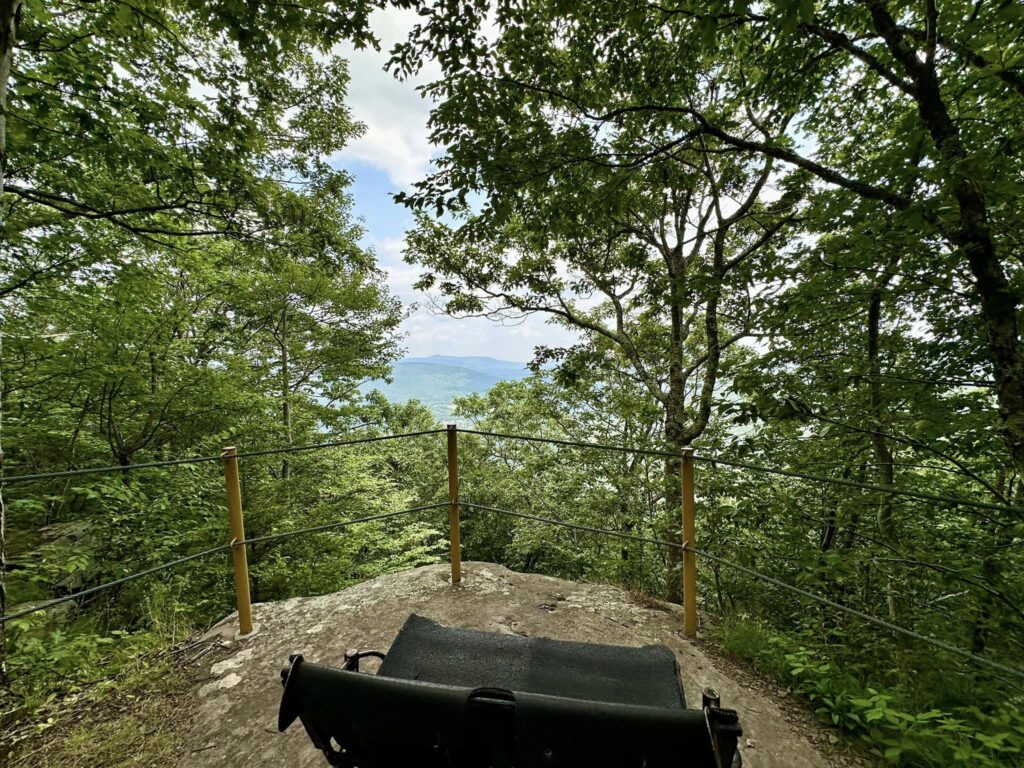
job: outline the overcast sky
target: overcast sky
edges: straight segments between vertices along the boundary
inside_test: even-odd
[[[363,137],[354,142],[332,161],[355,176],[353,191],[356,213],[363,219],[367,232],[365,243],[375,251],[393,292],[408,306],[417,307],[403,325],[407,356],[447,355],[484,355],[508,360],[528,361],[536,344],[554,346],[573,342],[569,332],[546,323],[543,316],[534,316],[514,325],[502,325],[482,318],[456,319],[431,311],[429,297],[412,288],[419,270],[404,263],[402,255],[404,233],[413,223],[412,215],[403,207],[395,204],[391,196],[427,174],[434,149],[429,143],[426,125],[430,105],[415,91],[417,85],[439,76],[437,67],[426,67],[417,81],[400,82],[382,70],[391,46],[403,38],[417,17],[411,12],[391,10],[375,12],[373,26],[381,40],[381,51],[356,51],[350,46],[338,49],[350,61],[351,77],[348,100],[355,118],[368,127]]]

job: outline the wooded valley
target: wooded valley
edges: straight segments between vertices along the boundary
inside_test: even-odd
[[[509,322],[535,315],[575,334],[573,345],[537,345],[529,376],[456,401],[453,420],[466,429],[647,450],[645,454],[461,435],[460,492],[466,501],[633,535],[624,541],[466,510],[462,557],[565,578],[622,584],[647,599],[681,602],[680,553],[638,539],[680,541],[680,455],[696,450],[697,542],[709,554],[827,599],[845,612],[709,559],[700,563],[701,632],[724,651],[783,683],[880,765],[1024,766],[1024,345],[1020,334],[1024,286],[1024,7],[1008,0],[740,0],[564,3],[547,0],[239,2],[235,0],[0,0],[0,465],[0,614],[5,615],[227,542],[220,462],[138,467],[181,458],[292,447],[440,428],[426,406],[359,390],[403,356],[406,306],[393,292],[353,208],[352,177],[336,156],[365,130],[345,101],[353,76],[337,45],[376,46],[373,18],[413,8],[419,21],[390,53],[389,72],[403,79],[435,66],[442,74],[425,87],[435,159],[430,173],[395,196],[415,217],[403,254],[441,313]],[[52,725],[68,697],[80,696],[233,610],[228,558],[218,555],[0,624],[0,730]],[[249,457],[241,461],[247,533],[254,537],[441,502],[448,497],[443,435],[426,434],[404,440]],[[444,510],[250,547],[253,601],[322,594],[380,574],[447,559]],[[958,654],[858,618],[860,612],[965,652]],[[106,475],[66,472],[110,465]]]

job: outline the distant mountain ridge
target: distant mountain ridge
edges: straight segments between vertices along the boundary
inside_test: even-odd
[[[415,399],[427,406],[437,419],[443,420],[451,417],[453,403],[456,398],[472,394],[482,394],[501,381],[519,380],[528,376],[530,372],[524,363],[503,360],[482,356],[465,356],[432,355],[427,357],[410,357],[397,361],[393,366],[393,382],[389,383],[379,380],[368,382],[360,388],[365,392],[379,390],[392,402],[404,402]]]
[[[426,357],[409,357],[399,361],[399,364],[418,363],[451,366],[465,368],[478,373],[497,376],[504,380],[508,379],[517,380],[528,375],[527,364],[523,363],[503,360],[482,356],[457,356],[434,355]]]

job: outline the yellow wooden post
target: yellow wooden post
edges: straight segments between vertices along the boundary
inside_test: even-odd
[[[458,584],[461,580],[461,554],[459,504],[459,483],[457,437],[458,432],[456,424],[448,424],[447,429],[447,445],[448,467],[450,543],[451,574],[452,584]]]
[[[682,510],[683,554],[683,590],[684,634],[688,637],[696,637],[697,627],[696,553],[690,549],[696,546],[695,527],[694,457],[692,447],[683,447],[681,468],[682,484]]]
[[[231,537],[233,565],[236,593],[236,601],[239,619],[240,634],[245,635],[251,633],[253,629],[246,550],[246,545],[237,543],[245,540],[241,495],[236,448],[231,446],[223,448],[222,457],[224,463],[229,521]]]

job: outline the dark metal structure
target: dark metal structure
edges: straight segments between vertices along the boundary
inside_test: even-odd
[[[277,726],[284,732],[297,718],[331,765],[347,768],[676,768],[736,768],[740,762],[736,744],[741,732],[735,711],[721,708],[717,694],[705,690],[701,709],[687,709],[674,655],[662,646],[631,648],[550,640],[450,628],[412,614],[387,653],[348,651],[342,668],[319,666],[294,655],[282,673],[284,689]],[[371,655],[383,660],[376,675],[359,672],[359,661]]]

